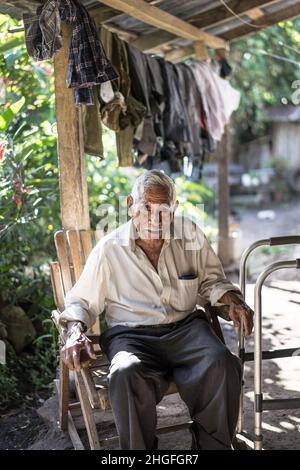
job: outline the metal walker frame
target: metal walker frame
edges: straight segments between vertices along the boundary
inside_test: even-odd
[[[262,412],[265,410],[296,409],[300,408],[300,398],[282,399],[263,399],[262,386],[262,360],[275,358],[296,357],[294,353],[300,349],[298,348],[278,349],[270,351],[262,351],[262,287],[267,277],[273,272],[282,269],[289,268],[300,269],[300,259],[288,261],[279,261],[268,266],[259,276],[256,282],[254,295],[255,299],[254,308],[255,315],[254,322],[254,352],[250,353],[245,353],[245,340],[243,334],[243,323],[239,331],[239,356],[242,362],[243,370],[243,375],[241,392],[240,397],[240,409],[237,428],[237,433],[241,433],[243,428],[244,408],[244,363],[254,361],[254,387],[255,439],[254,446],[255,450],[262,450]],[[255,242],[243,252],[240,262],[240,288],[245,298],[247,275],[247,262],[250,254],[257,248],[263,246],[278,246],[294,244],[300,244],[300,236],[285,236],[259,240]]]

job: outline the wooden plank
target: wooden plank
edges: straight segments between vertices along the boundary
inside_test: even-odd
[[[255,20],[256,20],[264,16],[264,12],[259,8],[254,8],[254,9],[247,11],[247,15],[250,19]]]
[[[59,311],[63,311],[64,309],[64,291],[63,286],[60,269],[59,263],[56,261],[51,263],[50,267],[51,275],[51,281],[55,304]]]
[[[68,429],[69,435],[75,450],[85,450],[84,446],[80,438],[74,423],[71,412],[69,410],[68,412]]]
[[[85,385],[90,403],[92,407],[92,408],[101,409],[101,404],[100,400],[95,384],[93,380],[91,371],[90,367],[82,367],[81,372]]]
[[[84,382],[82,376],[80,372],[75,372],[74,375],[76,388],[81,405],[81,408],[87,431],[91,450],[99,450],[100,448],[99,440],[96,427],[95,421],[93,417],[93,413],[86,391]]]
[[[82,230],[81,232],[80,230],[80,235],[82,248],[83,262],[85,263],[92,249],[92,234],[90,230]]]
[[[54,58],[55,89],[58,144],[58,155],[61,209],[62,225],[64,229],[86,229],[90,228],[86,172],[85,168],[82,123],[81,108],[75,108],[73,100],[73,90],[66,88],[66,82],[70,35],[72,30],[70,25],[62,24],[62,31],[64,39],[63,46]]]
[[[65,236],[65,232],[61,231],[56,232],[54,237],[57,255],[60,266],[61,272],[61,276],[63,281],[64,291],[66,293],[71,289],[73,284],[72,280],[70,267],[68,255],[67,246]]]
[[[185,46],[187,47],[183,47],[176,49],[174,49],[164,55],[164,59],[169,61],[172,62],[176,62],[192,56],[195,54],[195,50],[193,46]]]
[[[205,60],[209,60],[209,55],[207,49],[203,43],[194,43],[190,46],[180,47],[167,52],[164,55],[164,59],[175,63],[184,59],[191,58],[189,57],[195,56],[196,59],[201,61]],[[218,49],[217,52],[222,50],[223,49]]]
[[[219,38],[204,32],[184,21],[142,0],[100,0],[104,4],[121,11],[143,22],[171,33],[177,36],[194,41],[202,41],[209,47],[217,48],[225,46],[224,41]]]
[[[209,60],[209,55],[204,43],[200,41],[197,41],[193,43],[195,53],[195,57],[196,59],[201,61],[205,61]]]
[[[95,7],[93,10],[97,20],[100,19],[102,24],[105,24],[111,21],[115,22],[125,17],[126,16],[125,14],[121,12],[117,12],[117,10],[113,10],[112,8],[102,6],[100,10],[100,11],[104,13],[99,13],[99,7]],[[162,3],[163,0],[152,0],[147,3],[153,5],[161,3]],[[105,12],[105,7],[108,11],[109,12]],[[115,12],[115,15],[112,14],[112,12]],[[107,19],[105,19],[105,14],[107,17]],[[111,15],[110,19],[109,15]]]
[[[60,369],[59,392],[59,419],[60,427],[62,431],[68,431],[68,421],[69,399],[69,369],[63,361],[60,356]]]
[[[114,25],[112,25],[108,23],[109,24],[105,24],[105,28],[106,28],[113,33],[116,33],[119,37],[120,39],[130,43],[137,39],[138,38],[138,34],[122,29],[121,28]]]
[[[178,35],[172,34],[166,31],[161,30],[157,30],[152,33],[141,35],[139,38],[132,42],[132,45],[144,52],[154,52],[158,50],[163,46],[171,43],[178,39]],[[188,19],[188,22],[200,29],[205,28],[226,22],[233,19],[233,14],[222,5],[203,12]],[[267,0],[236,0],[227,2],[228,6],[238,14],[242,14],[255,7],[261,7],[277,3],[281,0],[265,1]]]
[[[67,238],[71,257],[71,259],[74,271],[75,280],[76,282],[79,278],[82,272],[83,268],[83,264],[81,258],[81,250],[79,232],[76,230],[68,230],[66,233]]]
[[[277,12],[272,14],[268,14],[261,18],[252,22],[253,25],[259,26],[263,29],[274,25],[282,21],[292,19],[300,15],[300,3],[298,3],[289,7],[286,7],[281,10]],[[239,38],[252,33],[257,33],[260,28],[256,28],[249,25],[244,24],[236,28],[221,34],[223,38],[229,41]]]

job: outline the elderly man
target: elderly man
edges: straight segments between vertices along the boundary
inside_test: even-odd
[[[145,172],[137,178],[128,201],[130,220],[102,238],[91,252],[80,278],[66,296],[66,307],[60,318],[60,322],[68,327],[67,339],[64,348],[64,360],[70,369],[80,371],[80,354],[88,355],[92,360],[95,356],[91,344],[84,334],[104,309],[108,327],[100,336],[100,345],[110,361],[109,375],[109,397],[122,449],[157,449],[156,426],[157,422],[156,405],[162,400],[171,379],[175,382],[181,397],[188,407],[192,421],[193,449],[230,449],[238,415],[241,380],[241,364],[239,359],[228,350],[214,333],[202,307],[209,302],[212,306],[229,305],[227,320],[233,320],[235,326],[244,325],[244,335],[250,335],[253,326],[251,309],[246,305],[239,289],[226,279],[220,262],[200,228],[186,218],[173,216],[178,203],[173,181],[163,173],[154,170]]]

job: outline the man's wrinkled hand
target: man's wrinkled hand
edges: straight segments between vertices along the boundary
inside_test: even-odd
[[[248,336],[252,333],[253,327],[253,316],[254,312],[247,304],[236,296],[235,296],[233,292],[228,292],[222,296],[222,298],[218,301],[229,305],[229,316],[233,323],[235,328],[241,328],[241,324],[243,324],[243,332],[244,336]]]
[[[78,324],[74,324],[71,329],[67,334],[67,338],[65,344],[61,350],[61,355],[62,359],[69,369],[79,372],[82,366],[82,360],[84,362],[96,359],[96,357],[91,340],[84,334]]]

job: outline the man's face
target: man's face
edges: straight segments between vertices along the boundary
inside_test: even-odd
[[[137,205],[135,205],[132,217],[140,238],[147,240],[162,239],[170,237],[170,226],[173,220],[175,207],[171,207],[169,197],[167,192],[162,190],[146,190],[143,197]],[[133,202],[131,197],[127,202],[130,208]]]

